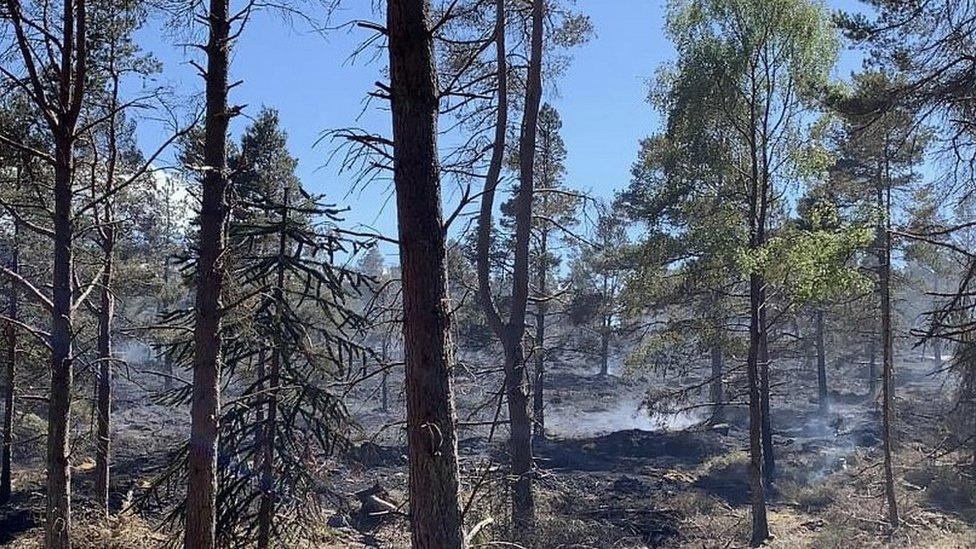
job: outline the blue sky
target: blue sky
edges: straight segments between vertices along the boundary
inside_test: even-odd
[[[382,80],[382,60],[370,64],[367,59],[349,60],[349,56],[368,32],[354,28],[340,28],[319,36],[300,23],[290,25],[268,12],[252,19],[236,46],[230,78],[244,82],[232,91],[231,103],[248,105],[245,114],[256,114],[261,105],[277,108],[289,138],[291,151],[299,160],[299,172],[306,187],[350,208],[346,216],[349,225],[363,224],[395,236],[394,207],[388,200],[389,189],[382,185],[353,191],[352,178],[325,164],[333,145],[327,142],[317,143],[325,130],[355,125],[381,131],[389,126],[388,113],[377,109],[378,103],[364,112],[363,98],[377,80]],[[611,197],[614,191],[626,185],[639,140],[657,130],[659,118],[645,100],[654,70],[673,57],[673,50],[663,35],[665,0],[578,0],[578,7],[592,18],[596,34],[590,42],[576,50],[572,65],[559,81],[546,85],[547,100],[557,107],[563,117],[563,134],[568,150],[568,181],[571,186],[589,191],[597,197]],[[164,64],[160,80],[185,95],[199,94],[203,83],[186,61],[192,52],[174,44],[187,40],[162,33],[156,21],[140,33],[139,42]],[[382,19],[370,11],[371,0],[349,0],[332,18],[333,25],[357,19]],[[139,140],[148,151],[160,140],[159,127],[148,123],[140,125]],[[836,73],[839,78],[846,77],[858,64],[857,55],[846,53]],[[829,8],[856,9],[857,0],[830,0]],[[232,125],[235,136],[248,122],[242,116]],[[445,203],[455,196],[450,188],[445,188]]]

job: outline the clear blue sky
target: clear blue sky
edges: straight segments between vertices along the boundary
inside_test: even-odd
[[[386,201],[390,190],[380,185],[350,194],[351,179],[324,164],[333,146],[327,142],[315,144],[325,130],[355,125],[383,132],[388,126],[388,113],[373,107],[364,113],[363,99],[376,80],[382,80],[382,60],[369,64],[365,58],[350,62],[349,56],[367,32],[356,28],[335,30],[323,36],[309,32],[303,24],[288,25],[275,15],[259,13],[246,28],[235,49],[231,72],[232,80],[244,80],[232,93],[232,104],[247,104],[246,114],[256,114],[262,104],[276,108],[289,135],[291,152],[300,160],[299,171],[306,186],[314,192],[326,193],[330,200],[352,208],[346,216],[350,224],[366,224],[394,236],[393,205]],[[563,118],[563,134],[568,150],[568,177],[570,185],[590,191],[597,197],[608,197],[627,183],[639,140],[658,129],[659,119],[645,100],[650,80],[658,66],[670,59],[674,51],[662,34],[665,0],[578,0],[579,8],[591,17],[597,34],[589,43],[577,49],[570,69],[559,81],[546,87],[547,99],[557,107]],[[173,45],[186,39],[166,36],[154,22],[140,34],[139,41],[164,64],[161,79],[183,94],[199,94],[203,83],[186,61],[193,52]],[[382,19],[370,11],[370,0],[351,0],[331,18],[333,24],[359,19]],[[150,149],[160,139],[158,126],[143,124],[139,136],[143,148]],[[858,65],[857,55],[845,54],[836,76],[844,78]],[[857,0],[829,0],[830,8],[857,9]],[[236,135],[248,120],[239,117],[232,128]],[[445,188],[445,202],[450,202],[453,190]]]

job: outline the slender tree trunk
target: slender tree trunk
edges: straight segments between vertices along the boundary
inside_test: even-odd
[[[16,325],[12,322],[6,322],[4,329],[4,337],[6,345],[4,362],[5,370],[5,386],[2,448],[0,448],[0,504],[8,502],[12,493],[11,474],[12,470],[11,453],[13,438],[13,420],[15,401],[18,334]],[[8,283],[7,296],[7,314],[12,321],[19,321],[19,298],[16,283],[11,279]],[[10,271],[19,275],[19,225],[15,220],[13,239],[10,260]],[[20,170],[17,169],[17,189],[20,190]]]
[[[766,512],[765,485],[762,439],[762,407],[760,385],[760,309],[761,303],[760,296],[761,280],[757,274],[751,274],[750,279],[750,340],[747,359],[747,374],[749,390],[750,428],[749,444],[750,456],[749,478],[751,494],[752,520],[752,532],[751,545],[760,546],[769,536],[769,531]]]
[[[869,344],[869,367],[868,371],[869,393],[869,398],[874,399],[877,395],[878,386],[877,363],[877,342],[872,332]]]
[[[531,485],[532,465],[531,426],[528,413],[525,383],[524,351],[522,346],[529,289],[529,252],[532,224],[536,146],[542,90],[542,57],[545,5],[545,0],[532,0],[530,51],[523,115],[519,143],[519,184],[515,207],[515,255],[513,273],[512,306],[505,344],[506,372],[511,439],[512,476],[514,480],[512,518],[516,539],[526,539],[535,525],[535,508]]]
[[[749,392],[750,422],[750,477],[752,520],[751,546],[761,546],[769,537],[765,495],[766,485],[772,474],[767,469],[772,457],[770,443],[767,447],[767,438],[771,439],[769,426],[768,375],[768,359],[766,329],[766,289],[762,274],[754,270],[749,277],[750,312],[749,343],[747,358],[747,373]],[[749,207],[750,251],[757,252],[765,243],[767,192],[767,180],[761,178],[760,159],[758,138],[756,105],[754,101],[751,105],[750,119],[753,132],[750,142],[750,178]]]
[[[397,204],[403,302],[409,468],[410,522],[413,549],[455,549],[463,546],[462,521],[459,502],[459,473],[456,431],[456,417],[452,389],[452,348],[447,285],[445,239],[441,208],[441,194],[436,140],[438,111],[437,84],[431,32],[429,0],[388,0],[387,11],[394,148],[394,178]]]
[[[709,388],[709,396],[712,407],[712,421],[716,422],[720,422],[724,420],[725,412],[725,405],[724,384],[723,380],[724,372],[724,357],[723,346],[718,335],[715,341],[712,342],[710,350],[711,360],[711,382]]]
[[[532,387],[533,393],[533,406],[534,434],[535,440],[544,440],[546,436],[545,429],[545,403],[544,392],[545,388],[546,348],[545,344],[547,312],[548,304],[544,301],[547,296],[547,277],[548,231],[543,227],[541,236],[540,255],[537,275],[538,279],[538,290],[539,296],[543,301],[538,302],[536,314],[536,327],[535,342],[536,346],[535,369]]]
[[[600,355],[601,363],[600,376],[605,377],[609,375],[609,351],[610,329],[610,321],[608,316],[604,316],[601,320],[600,343]]]
[[[389,334],[384,333],[381,348],[381,357],[383,370],[381,376],[381,409],[384,414],[389,412],[389,394],[388,372],[389,354],[388,350],[389,342]]]
[[[893,445],[894,402],[893,355],[893,343],[891,315],[891,249],[892,245],[890,212],[890,202],[891,190],[888,184],[886,196],[882,198],[884,207],[884,221],[885,225],[880,278],[882,321],[883,371],[882,388],[882,409],[883,423],[882,428],[884,463],[884,489],[888,521],[891,528],[898,528],[899,522],[894,481],[892,449]],[[879,187],[879,198],[881,198],[881,191]]]
[[[99,322],[97,347],[98,352],[97,401],[97,423],[95,488],[98,505],[105,514],[109,514],[109,494],[111,439],[110,431],[111,417],[112,373],[113,368],[112,333],[114,314],[114,298],[112,291],[114,232],[109,226],[106,231],[104,270],[102,276],[100,294]]]
[[[712,421],[717,423],[723,421],[725,417],[725,405],[724,374],[725,367],[724,360],[724,344],[725,318],[721,308],[721,292],[715,291],[712,295],[710,302],[712,313],[711,320],[713,333],[710,345],[711,371],[711,381],[709,387],[709,398],[712,405]]]
[[[273,291],[275,306],[274,346],[269,374],[269,384],[267,398],[267,417],[264,429],[262,469],[262,487],[259,508],[259,522],[258,545],[259,549],[269,548],[273,528],[274,508],[274,500],[277,490],[275,484],[274,465],[275,445],[280,384],[281,364],[286,359],[282,323],[284,303],[285,269],[285,257],[287,253],[287,232],[289,204],[289,189],[286,185],[283,192],[283,206],[279,230],[278,257],[275,286]]]
[[[47,490],[46,547],[53,549],[66,549],[70,547],[70,447],[69,436],[71,393],[73,380],[72,331],[72,244],[73,232],[72,207],[72,139],[60,138],[56,143],[54,202],[54,252],[53,285],[51,388],[48,412]]]
[[[818,391],[818,403],[821,411],[825,411],[829,408],[826,369],[824,314],[823,310],[819,309],[815,312],[816,331]]]
[[[115,67],[116,48],[113,42],[109,52],[109,58],[112,86],[108,132],[108,152],[105,183],[105,196],[109,197],[104,202],[104,217],[100,221],[105,225],[98,229],[103,256],[103,270],[100,283],[100,296],[97,349],[98,367],[96,399],[97,403],[97,434],[96,442],[95,491],[98,504],[108,517],[109,511],[110,462],[111,457],[111,412],[113,363],[112,334],[114,318],[113,269],[116,232],[114,225],[114,180],[118,161],[117,116],[119,89],[119,77]]]
[[[763,469],[764,478],[767,486],[772,484],[775,473],[775,456],[772,437],[770,390],[770,362],[768,346],[768,335],[767,310],[768,304],[764,278],[760,276],[760,298],[761,304],[759,310],[760,326],[759,355],[760,383],[762,416],[762,421]]]
[[[542,440],[546,438],[545,427],[545,355],[546,351],[544,346],[546,326],[546,314],[543,307],[537,316],[536,335],[537,347],[535,361],[535,367],[533,387],[533,405],[534,435],[537,440]]]
[[[228,108],[228,73],[230,40],[229,0],[211,0],[209,10],[209,38],[205,49],[207,56],[204,161],[207,168],[204,174],[200,218],[195,314],[191,429],[188,460],[188,486],[186,506],[186,528],[184,542],[186,549],[213,549],[216,543],[217,452],[220,404],[221,300],[224,277],[225,228],[228,212],[226,193],[228,184],[227,163],[227,131],[230,115]]]

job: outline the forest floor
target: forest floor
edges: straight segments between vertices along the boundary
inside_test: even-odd
[[[702,424],[699,410],[652,417],[640,408],[649,386],[688,384],[688,379],[655,380],[603,377],[558,364],[548,377],[547,440],[537,443],[537,537],[522,544],[537,548],[743,547],[748,540],[750,523],[746,445],[748,424],[744,409],[730,408],[722,425]],[[879,418],[875,401],[867,396],[862,364],[831,368],[832,400],[828,412],[821,412],[815,401],[814,375],[797,371],[804,384],[774,398],[772,415],[777,462],[776,480],[769,496],[770,546],[786,548],[877,547],[976,547],[976,486],[960,464],[966,457],[942,450],[947,438],[940,427],[949,408],[950,388],[917,357],[898,360],[898,447],[895,459],[902,526],[890,535],[882,518]],[[323,534],[302,547],[409,547],[409,537],[403,513],[363,518],[356,492],[379,484],[384,499],[402,507],[406,499],[406,460],[397,405],[388,413],[381,412],[375,388],[362,389],[350,411],[361,426],[349,456],[332,463],[319,506],[309,508],[322,522]],[[459,439],[468,526],[490,517],[494,522],[481,530],[473,543],[485,548],[506,537],[508,508],[504,489],[505,431],[485,425],[495,418],[494,386],[461,374],[456,387],[462,424]],[[126,509],[150,480],[151,471],[165,465],[166,451],[187,435],[185,411],[150,403],[141,386],[120,380],[116,408],[116,439],[112,507]],[[89,510],[91,462],[85,432],[78,432],[75,466],[76,547],[161,548],[168,537],[150,526],[160,517],[127,509],[106,521]],[[43,518],[43,439],[19,445],[15,454],[15,500],[0,510],[0,545],[18,548],[40,547]],[[39,417],[23,420],[20,430],[44,432]]]

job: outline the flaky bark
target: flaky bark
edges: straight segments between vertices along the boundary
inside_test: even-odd
[[[438,97],[431,31],[428,26],[430,7],[428,0],[389,0],[387,4],[394,152],[394,181],[396,192],[403,301],[409,467],[410,518],[412,545],[415,549],[455,549],[463,546],[462,522],[459,501],[459,474],[456,432],[456,418],[452,390],[452,357],[446,266],[445,234],[442,217],[437,140]]]
[[[225,228],[228,212],[226,197],[228,183],[227,152],[227,131],[230,115],[228,108],[228,74],[230,39],[229,0],[211,0],[209,8],[209,39],[205,49],[207,57],[204,162],[207,169],[204,174],[200,218],[194,336],[193,381],[191,408],[191,430],[188,459],[188,480],[184,545],[186,549],[213,549],[216,542],[216,518],[217,454],[220,401],[221,295],[225,276],[223,258],[226,242]]]

